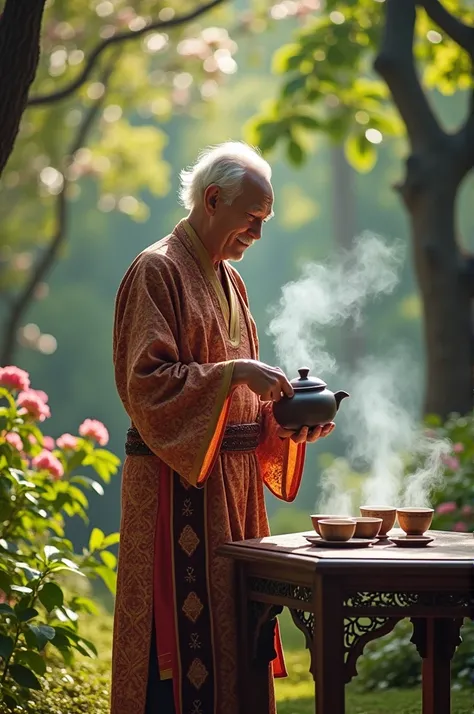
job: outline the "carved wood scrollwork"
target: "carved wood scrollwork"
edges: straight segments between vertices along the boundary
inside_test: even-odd
[[[312,601],[312,589],[308,587],[263,578],[251,577],[248,581],[248,589],[253,592],[296,600],[300,600],[308,603]]]
[[[444,607],[459,607],[468,610],[474,606],[473,598],[466,593],[450,593],[431,591],[417,593],[415,592],[398,592],[394,591],[390,592],[353,592],[344,599],[344,608],[366,608],[369,615],[370,609],[381,608],[403,608],[416,605],[420,606],[441,608]]]
[[[367,644],[371,641],[390,633],[401,618],[367,617],[349,617],[344,620],[344,650],[345,672],[345,683],[350,682],[353,677],[357,675],[357,661]]]
[[[436,619],[431,623],[425,619],[415,618],[411,618],[413,629],[413,634],[410,641],[415,645],[420,656],[424,659],[428,656],[429,642],[430,634],[429,629],[431,625],[433,630],[431,636],[434,638],[432,644],[442,658],[451,660],[457,648],[462,642],[460,632],[463,622],[463,618],[450,618]]]

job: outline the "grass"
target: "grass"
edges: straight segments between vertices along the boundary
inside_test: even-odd
[[[35,714],[109,714],[109,693],[112,623],[112,616],[102,613],[99,618],[90,616],[82,620],[81,632],[84,637],[93,641],[98,648],[99,656],[95,661],[78,655],[73,671],[68,672],[64,669],[55,669],[47,675],[47,682],[42,693],[35,696]],[[315,714],[314,694],[314,683],[309,671],[309,653],[304,649],[303,636],[294,626],[288,613],[280,618],[289,677],[276,681],[276,689],[278,714]],[[346,714],[421,714],[421,694],[419,688],[406,690],[391,690],[360,695],[351,684],[346,688]],[[471,691],[454,691],[452,698],[452,714],[474,714],[474,699]],[[6,714],[6,709],[0,705],[0,714]]]
[[[277,680],[276,687],[278,714],[314,714],[315,710],[314,695],[314,682],[308,671],[309,665],[309,656],[307,652],[301,651],[294,651],[286,654],[286,661],[290,676],[286,679]],[[404,690],[390,690],[382,692],[363,694],[354,691],[353,685],[347,685],[346,690],[346,714],[421,714],[421,692],[419,688]],[[474,697],[472,691],[454,691],[452,695],[452,713],[457,714],[474,714]]]

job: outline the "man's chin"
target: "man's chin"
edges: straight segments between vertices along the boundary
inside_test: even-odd
[[[233,255],[228,257],[227,260],[230,262],[239,262],[243,260],[245,253],[246,252],[244,252],[239,255],[237,255],[233,254]]]

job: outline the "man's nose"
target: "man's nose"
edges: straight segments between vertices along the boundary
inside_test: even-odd
[[[262,221],[259,221],[255,220],[256,221],[253,221],[251,227],[250,225],[249,233],[254,240],[257,240],[261,238],[262,232]]]

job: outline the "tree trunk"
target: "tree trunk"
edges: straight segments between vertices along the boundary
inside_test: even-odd
[[[0,176],[12,151],[19,128],[21,118],[26,107],[29,89],[35,77],[39,59],[41,23],[46,0],[6,0],[4,11],[0,18]]]
[[[450,151],[436,154],[432,152],[423,157],[411,157],[408,162],[407,180],[402,190],[411,218],[415,268],[423,303],[426,361],[425,413],[439,415],[445,419],[452,412],[467,413],[472,409],[473,398],[472,349],[472,330],[470,284],[463,274],[463,258],[456,240],[455,202],[459,186],[459,179],[454,164],[455,157]]]

